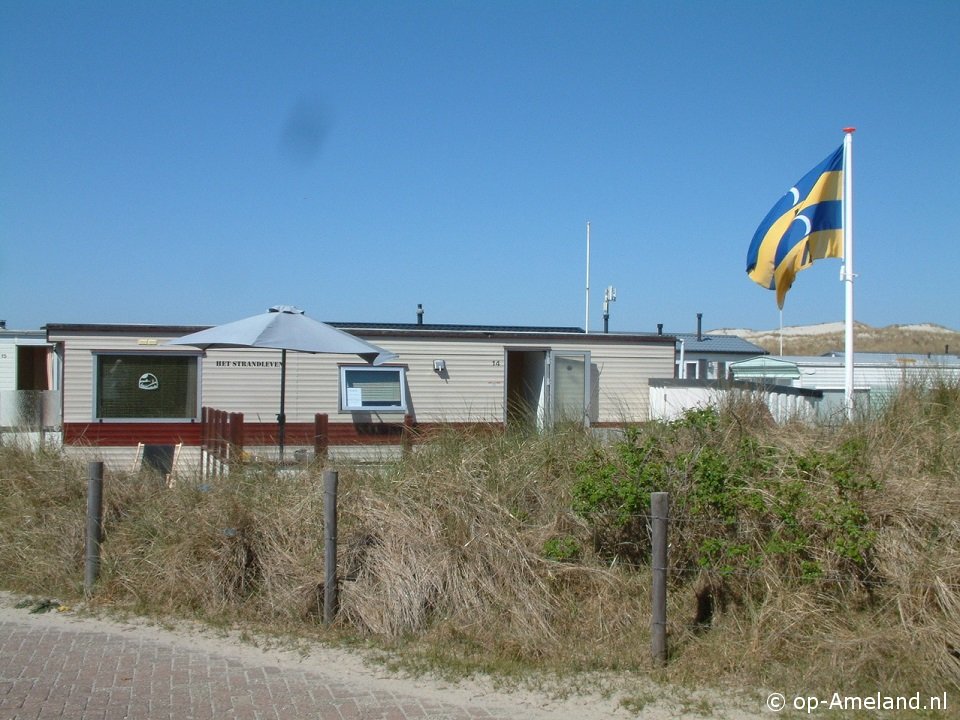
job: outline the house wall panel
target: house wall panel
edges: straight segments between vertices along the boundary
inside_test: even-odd
[[[399,356],[388,364],[406,367],[409,406],[406,412],[425,428],[437,423],[502,423],[504,419],[504,386],[507,350],[590,351],[594,382],[592,420],[600,424],[645,420],[649,417],[649,379],[673,376],[674,350],[673,343],[632,341],[598,335],[546,336],[516,334],[507,338],[495,335],[414,337],[400,333],[395,336],[380,334],[370,340]],[[230,412],[243,412],[245,422],[273,429],[279,409],[281,351],[237,348],[209,350],[202,354],[200,373],[200,405]],[[317,413],[329,415],[332,442],[352,442],[373,424],[402,424],[404,413],[339,411],[339,366],[364,364],[357,356],[287,353],[286,412],[288,425],[310,424]],[[64,331],[50,334],[49,341],[63,343],[64,422],[71,424],[70,439],[94,432],[91,425],[164,425],[160,423],[93,423],[94,351],[133,351],[183,354],[195,352],[188,348],[164,346],[166,341],[180,335],[165,334],[142,327],[127,332],[119,327],[108,332]],[[434,360],[445,360],[446,373],[434,372]],[[97,437],[109,441],[111,430],[101,429]]]

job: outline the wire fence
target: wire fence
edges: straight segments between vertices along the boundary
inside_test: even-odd
[[[675,517],[672,510],[667,525],[667,540],[669,551],[667,566],[671,581],[685,581],[709,575],[719,579],[748,582],[770,579],[772,575],[784,580],[875,589],[900,585],[909,582],[913,593],[922,593],[936,583],[937,588],[960,593],[960,566],[945,568],[948,579],[935,574],[925,583],[921,579],[934,571],[929,568],[915,568],[896,577],[890,576],[868,556],[859,564],[823,548],[808,548],[803,552],[798,551],[792,557],[767,551],[757,541],[757,527],[761,524],[689,516]],[[592,532],[641,531],[643,536],[635,540],[620,540],[604,554],[611,558],[611,565],[639,570],[651,568],[650,554],[653,544],[653,517],[649,512],[612,515],[598,511],[590,513],[576,513],[577,517],[586,523]],[[746,552],[734,562],[716,562],[704,556],[699,562],[683,563],[669,558],[682,548],[684,556],[694,555],[705,540],[711,538],[742,542],[752,553],[748,558]],[[805,555],[811,560],[832,562],[849,565],[850,570],[842,571],[822,568],[806,576],[796,567],[777,572],[777,565],[785,566]],[[755,563],[757,567],[743,567]]]

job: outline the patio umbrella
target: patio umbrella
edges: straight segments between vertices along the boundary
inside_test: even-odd
[[[278,305],[270,308],[268,312],[187,335],[167,342],[173,345],[187,345],[203,349],[220,348],[265,348],[281,350],[280,411],[278,415],[278,440],[280,460],[283,460],[285,428],[285,394],[286,354],[288,350],[309,353],[351,354],[359,356],[369,363],[376,365],[396,357],[393,353],[326,324],[307,317],[302,310],[292,306]]]

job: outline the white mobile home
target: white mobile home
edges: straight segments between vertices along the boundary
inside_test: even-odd
[[[48,343],[44,330],[7,330],[5,322],[0,321],[0,431],[7,433],[26,433],[42,437],[57,433],[60,426],[59,369],[52,345]]]
[[[928,384],[933,381],[956,382],[960,377],[960,358],[953,355],[936,355],[858,352],[854,354],[854,395],[857,406],[863,409],[879,406],[905,384]],[[734,378],[740,380],[783,384],[798,388],[816,389],[823,392],[823,401],[820,411],[822,418],[839,413],[843,410],[845,375],[845,359],[842,351],[818,356],[759,357],[732,364],[730,368]]]
[[[571,420],[601,427],[649,419],[649,379],[673,375],[675,339],[671,336],[586,334],[577,328],[351,323],[331,324],[397,354],[397,359],[375,368],[352,356],[287,353],[286,434],[288,447],[313,447],[319,415],[323,417],[323,432],[332,452],[347,446],[398,444],[404,428],[424,432],[441,425],[504,427],[509,422],[522,422],[541,428],[558,421]],[[47,324],[47,336],[62,362],[64,444],[69,447],[93,447],[104,459],[132,458],[139,444],[182,444],[185,451],[202,446],[205,429],[204,408],[243,415],[245,446],[267,453],[276,442],[276,417],[279,409],[280,351],[256,349],[195,349],[165,344],[204,327],[184,326]]]

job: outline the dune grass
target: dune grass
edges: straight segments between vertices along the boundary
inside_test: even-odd
[[[440,432],[402,460],[382,465],[339,463],[340,612],[333,628],[323,628],[323,485],[319,466],[281,475],[253,466],[212,482],[184,477],[173,490],[147,475],[107,472],[102,571],[92,603],[150,615],[181,617],[302,637],[382,647],[402,667],[456,675],[480,671],[518,678],[535,671],[567,678],[586,671],[637,678],[790,691],[940,692],[960,686],[960,387],[942,384],[906,388],[875,417],[837,426],[773,425],[748,400],[713,411],[694,411],[678,421],[625,428],[620,439],[601,441],[573,427],[546,434]],[[54,452],[0,446],[0,588],[72,601],[82,597],[85,468]],[[671,491],[669,626],[670,661],[666,669],[653,668],[649,654],[650,586],[646,508],[651,490]]]

